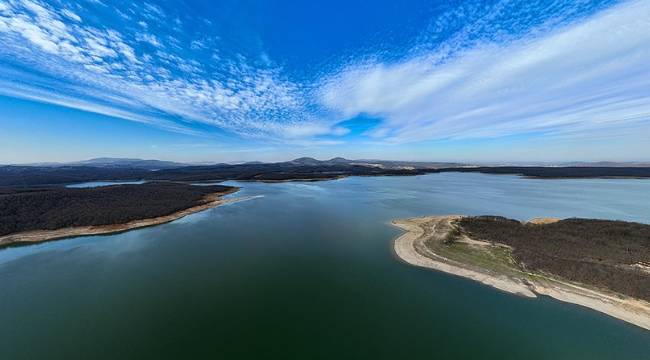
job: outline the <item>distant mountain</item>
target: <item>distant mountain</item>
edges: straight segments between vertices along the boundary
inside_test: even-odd
[[[592,162],[584,161],[558,162],[530,161],[525,162],[519,161],[515,161],[511,162],[485,162],[475,163],[474,166],[485,167],[594,167],[609,168],[632,167],[650,167],[650,162],[630,161],[629,162],[623,161],[619,162],[613,161],[596,161]]]
[[[22,166],[45,167],[76,167],[80,166],[106,168],[127,168],[151,170],[169,169],[187,166],[189,165],[170,161],[137,159],[131,158],[112,158],[104,157],[74,162],[64,163],[55,163],[51,162],[47,163],[37,163],[25,164]]]
[[[309,166],[332,165],[348,165],[353,164],[357,161],[346,159],[341,157],[337,157],[327,160],[319,160],[314,158],[308,157],[302,157],[289,161],[288,163],[296,165]]]
[[[608,161],[586,162],[577,161],[560,163],[542,162],[520,162],[476,163],[472,164],[466,163],[442,162],[412,161],[367,159],[357,159],[353,160],[340,157],[335,157],[328,160],[320,160],[310,157],[301,157],[292,160],[278,163],[293,166],[322,166],[349,165],[364,166],[385,169],[401,170],[455,168],[468,167],[549,167],[650,167],[650,162],[620,162]],[[65,167],[86,166],[104,168],[129,168],[147,170],[159,170],[193,166],[219,166],[275,164],[258,161],[252,161],[236,163],[215,163],[211,162],[193,163],[180,163],[176,162],[150,159],[124,158],[117,158],[104,157],[68,163],[45,162],[39,163],[21,164],[17,166],[46,167]]]
[[[310,157],[302,157],[287,162],[295,165],[308,166],[313,166],[322,165],[323,163],[324,162]]]
[[[311,181],[333,179],[349,176],[400,176],[450,172],[474,172],[490,174],[508,174],[539,178],[590,178],[605,177],[650,178],[650,167],[598,167],[578,166],[568,167],[556,166],[470,166],[461,164],[449,163],[367,160],[349,160],[342,158],[335,158],[321,161],[313,158],[299,158],[288,162],[253,164],[186,165],[172,162],[152,160],[101,158],[66,165],[62,164],[55,166],[28,166],[22,165],[0,166],[0,188],[6,186],[30,187],[93,181],[120,180],[157,180],[191,182],[234,180],[278,181],[293,180]]]
[[[336,157],[329,160],[327,160],[324,162],[331,164],[350,164],[354,162],[355,161],[350,160],[340,157]]]
[[[597,162],[573,162],[563,163],[559,166],[566,166],[587,167],[650,167],[650,162],[624,162],[602,161]]]
[[[152,170],[159,169],[163,169],[187,166],[188,165],[170,161],[166,161],[147,159],[149,160],[126,158],[96,158],[69,164],[67,165],[76,165],[102,167],[126,167]]]
[[[436,169],[454,167],[463,167],[467,164],[447,162],[432,162],[410,161],[388,160],[364,159],[362,160],[356,160],[350,161],[350,164],[359,165],[370,166],[388,169]]]
[[[406,161],[380,160],[365,160],[367,159],[354,160],[346,159],[342,157],[337,157],[327,160],[319,160],[309,157],[302,157],[286,162],[293,165],[308,166],[339,165],[355,165],[372,167],[386,169],[434,169],[446,167],[459,167],[464,166],[464,164],[447,162],[428,162]]]

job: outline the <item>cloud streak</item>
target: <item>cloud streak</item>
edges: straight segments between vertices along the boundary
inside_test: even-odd
[[[633,1],[616,6],[584,20],[543,33],[530,31],[529,35],[503,42],[479,41],[468,48],[459,46],[454,39],[439,46],[438,50],[418,55],[397,63],[370,62],[350,66],[326,80],[320,95],[323,104],[344,119],[363,113],[385,119],[380,126],[370,131],[369,136],[396,143],[436,139],[483,138],[542,132],[548,135],[576,136],[641,123],[647,124],[650,119],[650,30],[650,3],[646,1]],[[443,49],[459,49],[447,57]]]
[[[49,4],[30,0],[2,2],[0,9],[0,43],[3,48],[0,58],[0,93],[28,98],[108,114],[135,121],[143,120],[170,129],[183,129],[190,132],[191,122],[222,129],[248,137],[278,139],[318,135],[330,131],[321,124],[316,127],[310,120],[313,116],[306,112],[300,85],[286,79],[279,68],[273,66],[257,67],[249,64],[241,54],[225,61],[206,64],[194,58],[196,51],[205,50],[205,46],[197,46],[203,39],[195,39],[185,44],[169,33],[162,37],[143,31],[142,26],[136,29],[116,29],[91,25],[80,15],[69,10],[59,11]],[[165,22],[169,18],[159,6],[144,3],[142,17],[149,22]],[[301,132],[296,130],[302,122],[307,122]],[[33,69],[43,76],[32,76]],[[179,26],[180,20],[173,18],[173,23]],[[127,10],[132,18],[137,12]]]
[[[501,1],[487,7],[469,2],[434,19],[421,37],[395,51],[404,55],[400,59],[388,61],[371,50],[360,51],[342,66],[334,60],[317,74],[295,75],[301,71],[280,66],[262,50],[255,59],[225,46],[221,35],[211,30],[217,26],[205,19],[192,19],[169,8],[147,3],[112,7],[98,1],[96,5],[108,17],[98,22],[91,5],[27,0],[0,0],[0,94],[46,102],[149,124],[182,133],[197,134],[217,129],[260,141],[302,145],[339,145],[350,131],[340,124],[359,115],[367,115],[381,120],[360,136],[381,143],[404,143],[443,139],[487,138],[531,134],[562,138],[601,137],[614,130],[618,135],[650,128],[650,2],[631,1],[613,5],[604,0],[592,6],[589,2],[543,1]],[[187,36],[186,22],[203,28]]]

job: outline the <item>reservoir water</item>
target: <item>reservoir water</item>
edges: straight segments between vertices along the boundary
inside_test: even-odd
[[[243,188],[231,197],[258,195],[264,196],[204,211],[167,224],[113,235],[76,238],[0,250],[0,359],[243,359],[649,359],[650,332],[588,309],[547,298],[529,299],[510,295],[465,279],[403,264],[392,253],[392,240],[401,232],[388,224],[391,219],[436,214],[495,214],[524,220],[534,217],[588,217],[650,222],[650,180],[619,179],[545,180],[478,174],[446,173],[412,177],[355,177],[332,181],[275,183],[229,182]]]
[[[136,181],[95,181],[89,182],[77,183],[66,185],[66,187],[71,188],[86,188],[97,187],[117,185],[128,184],[142,184],[147,181],[141,180]]]

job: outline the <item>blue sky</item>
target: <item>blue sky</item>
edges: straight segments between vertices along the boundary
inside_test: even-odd
[[[213,161],[282,160],[298,156],[467,161],[649,160],[650,145],[650,2],[646,1],[338,1],[218,1],[0,0],[0,163],[76,160],[102,156],[156,158],[183,161]]]

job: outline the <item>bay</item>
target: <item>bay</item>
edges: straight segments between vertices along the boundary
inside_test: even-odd
[[[230,197],[263,195],[257,198],[210,209],[167,224],[118,234],[76,238],[0,250],[0,359],[62,359],[79,358],[108,359],[248,358],[279,359],[396,359],[646,359],[650,351],[650,332],[588,309],[547,298],[528,299],[507,294],[465,279],[411,266],[398,260],[392,252],[392,240],[401,233],[389,224],[390,219],[439,214],[498,215],[524,220],[534,217],[585,217],[650,222],[650,181],[631,179],[540,180],[507,175],[445,173],[410,177],[354,177],[331,181],[274,183],[226,182],[243,188]]]

